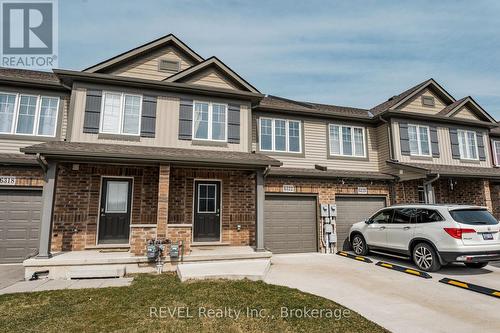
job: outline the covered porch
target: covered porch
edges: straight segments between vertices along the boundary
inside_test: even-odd
[[[66,277],[75,266],[116,268],[121,266],[124,271],[131,272],[154,269],[155,263],[149,262],[145,256],[149,240],[158,239],[181,245],[185,261],[252,259],[271,256],[263,247],[263,229],[264,171],[271,165],[279,165],[278,161],[259,154],[237,152],[79,143],[53,142],[24,148],[25,153],[38,154],[38,159],[45,169],[39,255],[24,262],[27,278],[37,271],[50,270],[49,275],[55,278]],[[169,260],[168,250],[164,252],[166,269],[177,264],[178,260]]]

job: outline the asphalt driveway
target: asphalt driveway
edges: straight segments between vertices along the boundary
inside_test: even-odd
[[[3,265],[0,265],[0,290],[9,286],[17,282],[24,280],[24,267],[20,264],[7,264]]]
[[[492,297],[437,282],[443,277],[447,277],[500,290],[500,268],[491,266],[480,269],[469,269],[461,265],[447,266],[437,273],[431,273],[433,279],[425,279],[380,267],[374,264],[379,260],[414,268],[410,262],[377,255],[368,256],[375,262],[369,264],[335,255],[314,254],[280,255],[273,255],[271,268],[265,282],[291,287],[328,298],[348,307],[393,332],[497,332],[500,325],[500,300]]]

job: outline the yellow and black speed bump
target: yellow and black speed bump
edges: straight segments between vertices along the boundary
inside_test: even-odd
[[[338,250],[337,255],[344,256],[344,257],[360,261],[367,263],[372,263],[372,261],[368,258],[361,256],[354,255],[343,251],[339,251]]]
[[[443,283],[464,289],[465,289],[480,293],[490,296],[498,298],[500,298],[500,291],[465,282],[457,280],[446,278],[442,278],[444,279],[439,280],[439,282]]]
[[[376,263],[376,265],[401,272],[412,275],[428,279],[432,278],[433,277],[429,274],[425,272],[405,267],[392,264],[380,261]]]

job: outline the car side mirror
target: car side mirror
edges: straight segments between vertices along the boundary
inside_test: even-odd
[[[367,224],[371,224],[374,222],[370,219],[365,219],[364,223],[365,222]]]

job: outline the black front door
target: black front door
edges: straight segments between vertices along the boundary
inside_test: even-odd
[[[98,242],[101,244],[129,244],[131,205],[132,180],[121,178],[103,178],[102,183],[99,228],[99,235]]]
[[[220,182],[216,181],[195,181],[194,218],[194,242],[201,242],[220,241],[220,205],[221,199]]]

